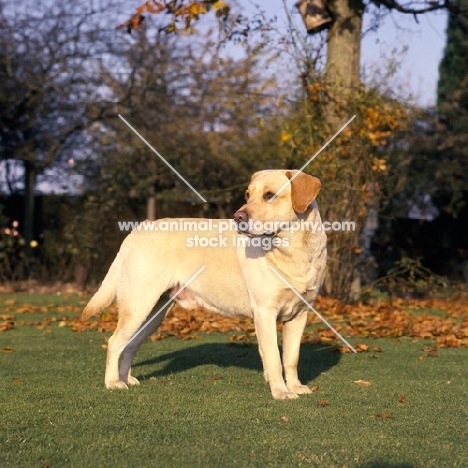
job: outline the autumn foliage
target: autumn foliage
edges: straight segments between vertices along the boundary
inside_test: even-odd
[[[415,340],[432,340],[426,351],[426,357],[435,357],[438,348],[447,347],[468,347],[468,299],[466,295],[459,294],[449,299],[406,300],[399,298],[374,301],[369,303],[345,304],[336,299],[318,296],[315,306],[331,324],[344,336],[356,338],[358,342],[355,346],[358,352],[367,352],[380,353],[380,349],[372,344],[370,339],[382,337],[397,339],[409,337]],[[12,298],[0,304],[0,331],[14,331],[15,327],[32,326],[49,333],[53,327],[66,327],[75,332],[94,330],[104,333],[113,331],[117,323],[117,312],[116,305],[111,306],[97,320],[81,321],[82,305],[46,306],[34,306],[27,304],[19,304]],[[198,309],[190,312],[176,305],[155,334],[149,340],[156,341],[170,337],[186,340],[203,337],[203,333],[229,333],[228,342],[250,345],[255,336],[253,322],[247,318],[230,318]],[[336,337],[314,314],[310,312],[307,327],[302,343],[323,344],[335,346],[341,352],[351,352]],[[44,314],[44,318],[37,320],[28,319],[29,314]],[[281,332],[281,324],[277,328]]]
[[[362,86],[346,98],[338,97],[334,99],[334,113],[343,122],[336,128],[327,124],[326,114],[330,99],[328,87],[321,77],[311,72],[303,72],[302,77],[302,88],[304,99],[298,103],[279,135],[279,142],[282,147],[284,158],[281,164],[285,167],[301,167],[314,157],[305,170],[321,179],[323,189],[318,198],[322,220],[331,221],[354,221],[356,228],[354,232],[328,232],[328,249],[329,259],[323,292],[346,301],[358,299],[360,286],[356,287],[357,295],[351,286],[357,277],[362,286],[372,280],[367,275],[369,252],[363,233],[370,216],[376,215],[400,187],[402,158],[397,150],[396,137],[407,128],[410,110],[403,104],[382,92],[378,86]],[[345,122],[350,122],[328,146],[327,143]]]
[[[123,23],[117,26],[117,29],[125,29],[129,32],[140,29],[141,25],[145,18],[144,14],[149,14],[166,13],[171,19],[168,25],[163,28],[167,33],[177,33],[181,28],[183,33],[193,33],[192,23],[211,10],[215,12],[216,17],[221,18],[227,18],[230,8],[225,2],[216,0],[196,1],[190,1],[186,2],[178,0],[164,1],[148,0],[140,5],[130,19]]]

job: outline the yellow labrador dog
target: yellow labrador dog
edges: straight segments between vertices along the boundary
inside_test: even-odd
[[[302,172],[283,170],[265,170],[254,174],[246,192],[246,203],[234,214],[234,221],[190,219],[147,221],[131,232],[124,241],[100,288],[92,298],[83,312],[84,319],[97,314],[116,297],[119,310],[118,326],[108,343],[105,382],[108,389],[123,388],[140,383],[131,374],[131,364],[134,356],[144,339],[160,325],[167,311],[163,310],[157,315],[155,305],[163,293],[168,291],[183,308],[201,307],[230,316],[241,315],[253,318],[266,380],[275,399],[294,399],[299,394],[311,393],[310,389],[299,381],[297,372],[300,344],[306,322],[308,309],[291,287],[310,303],[314,300],[324,279],[326,260],[326,238],[315,199],[321,187],[320,180]],[[276,322],[283,322],[283,349],[281,361],[277,340]],[[176,224],[183,229],[167,229],[172,220]]]

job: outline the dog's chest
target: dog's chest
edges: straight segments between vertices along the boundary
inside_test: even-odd
[[[290,290],[286,292],[282,298],[278,312],[278,316],[277,317],[278,321],[287,321],[292,319],[300,312],[311,309],[307,306],[312,304],[315,299],[317,294],[317,290],[308,290],[301,294],[296,294],[294,291]]]

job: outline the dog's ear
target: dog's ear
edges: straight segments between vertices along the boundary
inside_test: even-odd
[[[293,209],[299,213],[304,213],[310,204],[315,199],[321,188],[321,183],[319,179],[301,172],[295,171],[287,171],[286,175],[291,181],[291,196]]]

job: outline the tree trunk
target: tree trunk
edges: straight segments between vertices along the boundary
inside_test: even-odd
[[[146,216],[147,220],[154,221],[156,218],[156,204],[155,191],[153,186],[150,190],[150,193],[147,199],[146,214]]]
[[[327,61],[325,71],[325,81],[327,92],[327,100],[325,104],[324,112],[330,135],[338,131],[352,116],[348,103],[352,102],[355,92],[360,88],[360,54],[363,7],[363,0],[329,0],[327,4],[333,20],[332,27],[328,30],[327,45]],[[349,247],[357,242],[358,232],[348,236],[331,236],[329,243],[329,259],[323,293],[347,299],[357,299],[361,293],[361,277],[355,256],[350,251]],[[329,215],[338,219],[344,216],[347,211],[336,207]],[[347,192],[343,194],[343,199],[354,200]],[[357,214],[356,210],[351,210],[354,218]],[[354,180],[348,182],[353,185]],[[358,222],[358,218],[351,221]]]
[[[360,52],[363,4],[362,0],[330,0],[328,6],[334,19],[332,27],[328,30],[327,47],[326,81],[329,99],[326,109],[326,119],[332,130],[337,131],[351,116],[340,114],[340,103],[344,103],[347,99],[359,85],[360,73]]]
[[[36,179],[36,171],[33,163],[29,161],[24,161],[24,182],[25,180],[24,226],[23,232],[25,243],[25,262],[26,260],[25,274],[26,278],[30,276],[32,264],[34,258],[33,251],[31,244],[34,238],[34,222],[35,202],[34,191]]]

